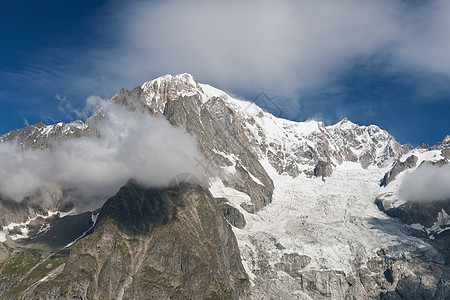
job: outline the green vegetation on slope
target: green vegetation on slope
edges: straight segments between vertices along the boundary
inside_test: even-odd
[[[13,296],[23,292],[29,287],[37,283],[54,270],[66,262],[67,255],[62,253],[58,253],[47,255],[40,251],[29,249],[23,249],[25,250],[16,251],[10,250],[10,255],[0,266],[0,294],[2,294],[1,299],[15,298]]]

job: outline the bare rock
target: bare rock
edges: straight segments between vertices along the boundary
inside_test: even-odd
[[[221,209],[226,220],[233,226],[237,228],[242,229],[245,227],[246,223],[245,219],[242,213],[236,208],[227,204],[221,204]]]
[[[426,166],[433,166],[440,167],[445,165],[449,163],[449,161],[445,158],[437,161],[430,161],[426,160],[422,161],[422,162],[419,166],[419,168]]]
[[[314,170],[314,176],[318,177],[322,177],[322,178],[331,176],[333,170],[330,162],[320,161],[316,164],[316,166]]]
[[[101,211],[98,224],[93,233],[76,243],[73,247],[61,275],[53,279],[33,287],[27,291],[29,298],[38,299],[111,299],[115,298],[126,299],[235,299],[246,294],[249,286],[249,281],[241,262],[237,243],[231,228],[216,205],[214,200],[207,190],[199,186],[181,185],[176,188],[162,189],[146,189],[130,181],[116,196],[109,199]]]
[[[295,278],[301,277],[301,270],[305,268],[310,262],[311,258],[305,255],[301,255],[297,253],[293,252],[295,253],[285,253],[282,257],[280,261],[281,262],[275,265],[278,269],[283,271],[287,273],[291,276]]]
[[[441,155],[448,160],[450,160],[450,148],[446,148],[442,150]]]
[[[406,162],[397,161],[389,172],[386,173],[384,177],[381,181],[380,186],[386,186],[391,182],[402,172],[408,169],[410,169],[416,166],[418,159],[418,157],[414,155],[410,155],[405,161]]]

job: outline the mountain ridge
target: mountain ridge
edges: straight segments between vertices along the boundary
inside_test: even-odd
[[[384,214],[374,203],[381,195],[397,195],[401,181],[410,170],[399,166],[412,155],[420,155],[419,163],[423,161],[435,162],[448,154],[447,138],[437,146],[412,148],[399,143],[387,132],[374,125],[360,126],[345,119],[329,127],[318,121],[296,122],[277,118],[252,103],[236,99],[213,87],[198,83],[189,73],[173,76],[167,75],[145,83],[130,91],[121,89],[110,101],[129,110],[165,119],[173,126],[183,128],[196,139],[198,151],[206,158],[198,162],[208,180],[200,187],[210,194],[218,212],[233,226],[232,233],[236,240],[240,259],[250,284],[250,294],[239,294],[244,299],[258,299],[262,297],[310,299],[338,299],[347,298],[388,299],[421,297],[438,299],[450,294],[448,266],[439,252],[431,245],[429,236],[414,236],[413,229]],[[0,137],[4,143],[16,139],[21,150],[34,149],[51,149],[53,144],[62,143],[68,138],[76,138],[86,135],[102,136],[96,128],[108,112],[100,109],[84,125],[83,129],[64,135],[58,130],[63,125],[36,126],[35,131],[29,128]],[[82,238],[71,247],[83,244],[87,253],[94,250]],[[386,186],[379,186],[384,176],[396,173]],[[94,232],[109,222],[100,216]],[[149,205],[160,197],[152,194],[148,201]],[[429,218],[445,219],[443,214],[434,216],[434,211]],[[55,197],[56,203],[64,203],[63,197]],[[448,231],[433,232],[438,236],[444,236]],[[389,196],[387,200],[397,203],[397,198]],[[26,143],[42,138],[44,142]],[[100,293],[97,285],[91,293]],[[144,226],[143,231],[150,234],[150,229]]]
[[[292,129],[293,136],[289,139],[293,140],[299,135],[305,139],[309,133],[322,131],[329,140],[331,132],[340,135],[355,134],[351,131],[357,131],[357,135],[366,134],[367,136],[361,140],[357,140],[355,145],[336,145],[335,148],[343,148],[343,153],[328,154],[321,158],[327,160],[334,159],[333,163],[340,163],[343,157],[354,161],[354,155],[365,166],[375,163],[383,163],[390,157],[400,155],[402,146],[388,133],[375,125],[361,126],[351,122],[346,118],[333,125],[326,126],[321,122],[316,121],[296,122],[277,118],[259,108],[254,104],[232,98],[224,92],[203,84],[199,84],[192,75],[186,73],[178,75],[167,75],[146,82],[131,91],[121,90],[109,100],[124,106],[131,110],[142,110],[156,116],[163,115],[167,104],[174,101],[181,96],[199,95],[203,106],[210,97],[217,97],[225,100],[225,104],[244,113],[244,117],[251,123],[258,121],[262,123],[266,122],[274,128]],[[40,123],[15,130],[0,136],[0,142],[9,142],[14,141],[26,148],[41,149],[50,147],[52,142],[58,142],[69,138],[78,137],[89,134],[98,134],[95,129],[94,118],[101,118],[100,113],[96,113],[85,122],[78,120],[67,124],[60,122],[53,125],[45,125]],[[392,142],[383,152],[374,157],[374,148],[381,145],[371,144],[370,138],[377,133],[379,137]],[[364,143],[369,144],[370,149],[360,155],[355,147],[361,147]],[[255,132],[261,133],[261,129],[256,123],[256,128],[250,128]],[[31,141],[35,144],[27,145],[23,141]],[[284,135],[277,132],[278,137]],[[320,137],[322,143],[325,137]],[[383,153],[388,155],[383,158]],[[268,145],[262,145],[265,149]]]

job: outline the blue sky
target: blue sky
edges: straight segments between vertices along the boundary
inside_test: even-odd
[[[345,117],[361,125],[375,124],[389,131],[399,142],[417,145],[423,142],[433,145],[450,133],[450,11],[450,1],[411,1],[391,0],[369,1],[346,0],[340,1],[236,1],[197,0],[141,1],[30,0],[26,1],[3,1],[0,10],[0,133],[41,121],[51,123],[76,119],[90,94],[108,98],[122,87],[130,89],[146,81],[165,74],[192,73],[201,83],[208,83],[236,96],[251,100],[264,90],[283,111],[282,116],[300,121],[314,119],[333,124]]]

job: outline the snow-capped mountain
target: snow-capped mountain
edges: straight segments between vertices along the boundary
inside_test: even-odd
[[[183,190],[190,197],[176,196],[161,190],[162,203],[182,207],[175,220],[171,210],[162,209],[164,218],[157,225],[147,220],[146,234],[134,241],[134,234],[120,228],[129,222],[139,220],[122,213],[131,209],[122,199],[154,199],[153,192],[142,192],[140,188],[130,184],[105,204],[100,213],[100,224],[86,226],[95,233],[75,242],[65,264],[48,278],[43,278],[24,294],[28,297],[48,295],[50,290],[58,291],[63,299],[70,295],[98,298],[119,295],[120,299],[155,296],[160,290],[163,297],[182,298],[185,293],[183,286],[190,276],[194,276],[200,283],[213,280],[198,271],[200,253],[217,256],[221,268],[212,268],[204,261],[205,268],[214,274],[226,271],[228,278],[220,277],[217,284],[203,289],[196,297],[259,299],[388,299],[405,298],[442,299],[450,295],[445,247],[429,243],[429,236],[421,237],[415,230],[417,225],[407,226],[378,209],[397,208],[404,204],[399,196],[401,184],[406,170],[417,168],[425,161],[448,163],[449,137],[435,147],[422,149],[401,145],[387,132],[374,125],[360,126],[346,119],[330,127],[318,121],[296,122],[277,118],[252,103],[236,99],[222,91],[205,84],[199,84],[189,73],[173,76],[167,75],[145,83],[131,91],[121,90],[109,100],[132,111],[139,111],[168,120],[173,126],[181,127],[196,138],[198,149],[205,159],[198,162],[207,180],[202,190]],[[17,141],[23,150],[51,148],[55,144],[83,136],[102,136],[96,127],[105,116],[101,109],[85,122],[77,121],[67,124],[45,125],[41,123],[13,131],[0,137],[1,142]],[[204,239],[205,226],[210,226],[221,237],[211,243],[222,250],[221,255],[207,247],[200,249],[189,243],[183,245],[165,240],[160,249],[174,243],[176,251],[168,258],[149,249],[149,244],[157,235],[167,231],[172,219],[191,228],[195,234],[173,229],[181,239]],[[232,230],[217,220],[208,225],[202,209],[194,199],[200,197],[208,206],[205,210],[211,215],[216,208],[232,226]],[[429,214],[440,229],[448,225],[448,207]],[[128,262],[126,257],[134,252],[121,252],[110,247],[111,242],[131,250],[132,244],[141,259]],[[89,271],[96,275],[83,275],[84,255],[92,255],[96,267]],[[141,277],[145,275],[145,267],[154,270],[146,276],[156,276],[147,293]],[[70,272],[78,278],[63,289],[60,280]],[[11,222],[22,223],[15,214],[3,221],[5,227]],[[166,287],[161,286],[160,275],[171,274]],[[62,193],[55,200],[55,209],[65,201]],[[111,276],[119,276],[113,285],[102,286],[99,282],[111,282]],[[91,247],[107,248],[102,255]],[[190,266],[177,273],[178,264]],[[435,236],[447,231],[432,229]],[[4,227],[5,240],[10,230]],[[37,212],[29,209],[30,217]],[[150,228],[165,228],[162,232]],[[117,265],[119,257],[125,262]],[[193,265],[188,264],[188,260],[197,262]]]
[[[5,134],[0,137],[0,142],[15,142],[23,148],[40,149],[47,148],[51,146],[52,141],[56,140],[61,141],[84,135],[91,130],[88,124],[80,120],[78,120],[67,124],[60,122],[56,124],[46,125],[43,122],[39,122],[31,126],[20,129],[14,130]]]

